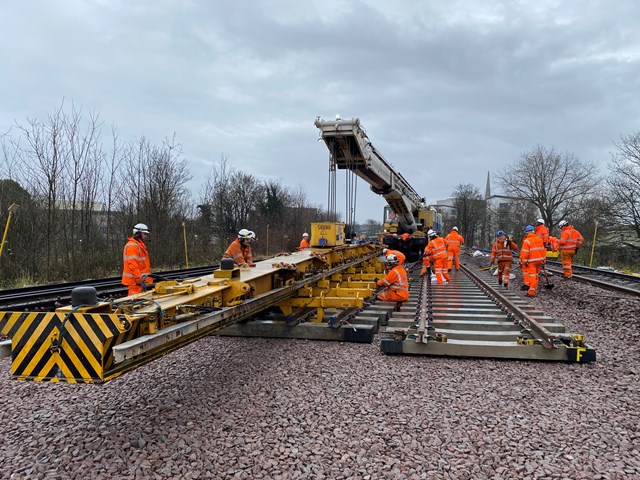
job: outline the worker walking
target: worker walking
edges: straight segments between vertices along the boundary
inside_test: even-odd
[[[536,220],[535,234],[543,240],[543,243],[548,249],[549,245],[549,231],[545,224],[544,219],[540,218]]]
[[[310,248],[309,235],[307,232],[303,233],[302,238],[299,245],[299,250],[304,250],[302,249]]]
[[[458,227],[454,226],[449,234],[444,239],[446,243],[448,262],[447,269],[451,270],[454,265],[456,271],[460,269],[460,262],[459,260],[460,248],[464,243],[464,239],[458,232]]]
[[[123,252],[123,267],[122,284],[128,287],[128,296],[141,293],[144,285],[153,283],[152,279],[149,275],[151,274],[150,261],[145,241],[150,232],[146,224],[138,223],[133,228],[133,235],[129,237]]]
[[[520,254],[520,260],[523,272],[525,286],[522,287],[523,290],[528,289],[527,296],[535,296],[537,292],[539,275],[541,268],[546,259],[546,249],[541,238],[536,235],[533,225],[527,225],[525,229],[526,234],[523,242]]]
[[[382,252],[385,257],[389,255],[394,255],[396,256],[398,260],[398,264],[402,266],[406,260],[406,256],[401,252],[397,250],[387,249],[389,248],[384,248]]]
[[[382,279],[377,281],[376,286],[386,288],[377,295],[377,300],[393,302],[404,302],[408,300],[409,296],[407,271],[399,264],[396,255],[391,254],[386,256],[385,265],[386,276]]]
[[[498,283],[506,288],[507,288],[510,281],[510,272],[513,259],[513,255],[512,252],[516,252],[518,250],[518,246],[506,236],[505,231],[499,230],[496,235],[497,239],[492,248],[490,259],[490,263],[493,264],[497,259],[497,275]]]
[[[233,258],[235,265],[242,267],[256,267],[252,260],[251,242],[256,238],[255,233],[246,229],[241,229],[238,233],[238,237],[229,246],[223,255],[223,258]]]
[[[428,258],[430,263],[435,270],[436,280],[438,285],[448,284],[450,280],[448,272],[448,261],[445,240],[439,236],[434,230],[428,230],[427,235],[430,240],[424,251],[424,256]]]
[[[564,278],[572,278],[572,266],[573,258],[584,241],[583,236],[566,221],[562,220],[559,224],[561,231],[561,236],[559,240],[559,245]]]

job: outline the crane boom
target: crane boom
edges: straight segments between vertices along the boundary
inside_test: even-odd
[[[400,173],[395,170],[391,165],[372,144],[361,125],[358,117],[350,120],[339,119],[326,121],[318,117],[315,121],[316,127],[320,130],[322,139],[325,143],[331,155],[332,166],[338,169],[346,169],[352,171],[370,185],[371,190],[377,194],[382,195],[398,218],[398,227],[399,233],[412,233],[421,228],[416,221],[416,212],[426,208],[425,199],[419,195]]]

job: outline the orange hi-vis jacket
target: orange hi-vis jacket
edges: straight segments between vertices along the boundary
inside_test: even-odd
[[[392,255],[390,254],[396,255],[396,256],[398,260],[398,264],[401,265],[406,261],[406,256],[401,252],[396,250],[388,249],[385,255]]]
[[[459,248],[464,242],[464,239],[457,231],[453,230],[445,237],[447,248],[451,247],[455,248]]]
[[[575,229],[569,225],[564,228],[561,234],[561,237],[559,241],[560,246],[560,250],[574,250],[580,247],[584,240],[583,236]]]
[[[385,277],[377,282],[377,286],[382,287],[388,287],[389,290],[392,290],[401,297],[405,301],[409,299],[408,284],[408,278],[406,270],[402,266],[398,265],[391,269]]]
[[[559,249],[559,239],[553,236],[549,236],[549,244],[553,252],[557,252]]]
[[[310,244],[308,240],[304,237],[300,240],[299,250],[302,250],[310,247]]]
[[[407,241],[410,237],[411,239],[411,234],[410,234],[406,232],[400,235],[400,236],[403,241]]]
[[[512,252],[518,250],[518,246],[513,242],[506,239],[503,241],[496,241],[493,246],[490,258],[490,263],[493,263],[495,259],[499,262],[506,261],[512,261],[513,257]]]
[[[431,240],[425,248],[424,253],[426,257],[428,257],[431,262],[435,262],[435,260],[439,258],[443,259],[447,259],[446,247],[445,240],[440,237],[436,237],[435,239]]]
[[[235,265],[252,264],[252,255],[250,246],[244,247],[241,244],[239,239],[235,239],[229,246],[222,258],[233,258]]]
[[[150,262],[146,246],[142,240],[134,237],[129,237],[127,243],[124,248],[123,255],[123,267],[122,284],[128,286],[142,285],[141,280],[142,275],[147,275],[151,273]],[[147,276],[144,283],[148,284],[153,283],[153,279]]]
[[[535,233],[538,237],[542,239],[544,244],[547,244],[549,241],[549,231],[547,227],[543,224],[541,224],[536,226]]]
[[[520,254],[520,260],[522,264],[541,262],[545,261],[546,257],[546,248],[541,238],[533,233],[529,233],[524,237],[522,248]]]

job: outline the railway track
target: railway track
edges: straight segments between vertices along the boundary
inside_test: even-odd
[[[573,274],[571,280],[590,284],[608,290],[627,294],[636,297],[640,297],[640,276],[631,275],[611,270],[587,267],[579,265],[572,265]],[[562,266],[560,262],[547,260],[547,271],[554,274],[555,278],[563,279]]]
[[[95,288],[99,296],[105,298],[118,298],[126,295],[128,289],[121,284],[121,277],[111,277],[113,278],[94,279],[65,283],[36,286],[16,289],[9,289],[0,291],[0,310],[11,310],[15,311],[26,310],[39,310],[46,311],[51,310],[59,306],[69,304],[71,300],[71,292],[75,287],[91,286]],[[161,277],[167,279],[175,279],[196,277],[211,273],[218,265],[184,269],[173,270],[157,273]]]
[[[494,278],[487,275],[480,275],[463,266],[459,272],[451,272],[451,284],[439,286],[420,278],[414,278],[410,291],[410,301],[404,303],[399,310],[391,313],[387,325],[382,330],[381,350],[389,354],[401,354],[521,359],[588,362],[595,361],[595,350],[584,342],[582,335],[566,331],[565,326],[537,309],[515,293],[498,285]]]

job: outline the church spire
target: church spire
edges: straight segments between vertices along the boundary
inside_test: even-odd
[[[487,177],[485,193],[485,200],[486,200],[491,197],[490,175],[490,173],[488,170]]]

